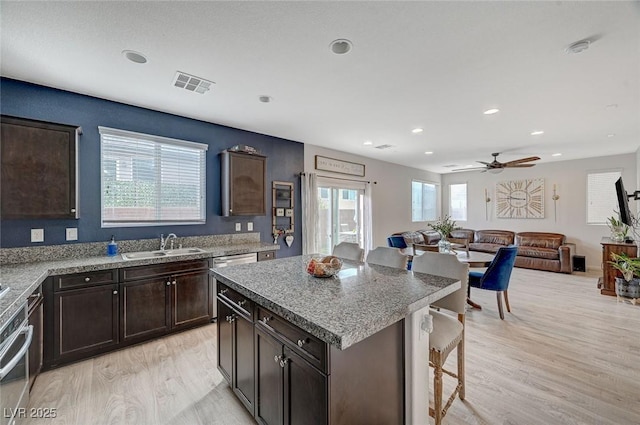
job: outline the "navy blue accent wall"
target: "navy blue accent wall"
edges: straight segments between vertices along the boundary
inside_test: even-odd
[[[30,228],[43,228],[45,232],[45,245],[72,243],[65,240],[65,228],[78,227],[78,242],[108,241],[113,234],[116,240],[158,238],[161,233],[167,234],[173,232],[179,236],[188,236],[235,233],[235,223],[242,223],[242,231],[246,232],[248,222],[253,222],[255,231],[260,232],[262,241],[271,243],[271,192],[267,193],[268,212],[266,216],[244,217],[221,217],[220,151],[238,144],[253,146],[267,156],[267,181],[269,189],[273,180],[294,182],[295,195],[295,223],[301,223],[300,184],[298,175],[304,169],[304,145],[301,143],[178,116],[79,94],[9,79],[1,78],[0,83],[0,113],[7,115],[78,126],[84,130],[78,144],[79,172],[79,220],[0,220],[0,244],[4,248],[42,245],[30,242]],[[100,140],[98,126],[103,126],[208,144],[206,185],[207,191],[206,224],[196,225],[120,228],[101,228]],[[279,257],[301,254],[301,230],[299,224],[295,229],[293,244],[289,249],[280,238],[281,249],[278,253]]]

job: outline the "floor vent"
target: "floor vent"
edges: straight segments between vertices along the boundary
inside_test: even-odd
[[[173,86],[201,94],[203,94],[210,90],[211,86],[216,83],[179,71],[177,71],[173,82]]]
[[[393,145],[388,144],[385,144],[381,145],[375,146],[376,149],[385,150],[383,149],[388,149],[393,147]]]

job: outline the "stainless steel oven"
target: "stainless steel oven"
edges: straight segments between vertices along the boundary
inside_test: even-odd
[[[12,425],[22,418],[26,418],[26,407],[28,400],[29,375],[28,370],[28,351],[33,335],[33,326],[29,326],[27,320],[27,307],[25,303],[0,329],[0,408],[0,425]]]

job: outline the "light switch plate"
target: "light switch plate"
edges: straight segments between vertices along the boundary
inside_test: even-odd
[[[235,231],[241,231],[241,223],[235,223]]]
[[[78,235],[77,228],[66,228],[66,240],[69,241],[75,241],[78,239]]]
[[[31,229],[31,242],[44,242],[44,229]]]
[[[247,225],[247,231],[253,231],[253,224],[252,222],[248,222]]]

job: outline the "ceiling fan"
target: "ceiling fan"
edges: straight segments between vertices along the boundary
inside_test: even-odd
[[[528,157],[510,161],[504,163],[497,161],[497,156],[501,153],[493,153],[491,154],[494,158],[492,162],[476,161],[485,165],[482,167],[472,167],[456,169],[451,171],[459,171],[482,170],[482,172],[491,171],[489,172],[498,173],[502,172],[504,168],[521,168],[532,167],[536,164],[525,164],[528,162],[539,160],[541,159],[536,156]]]

